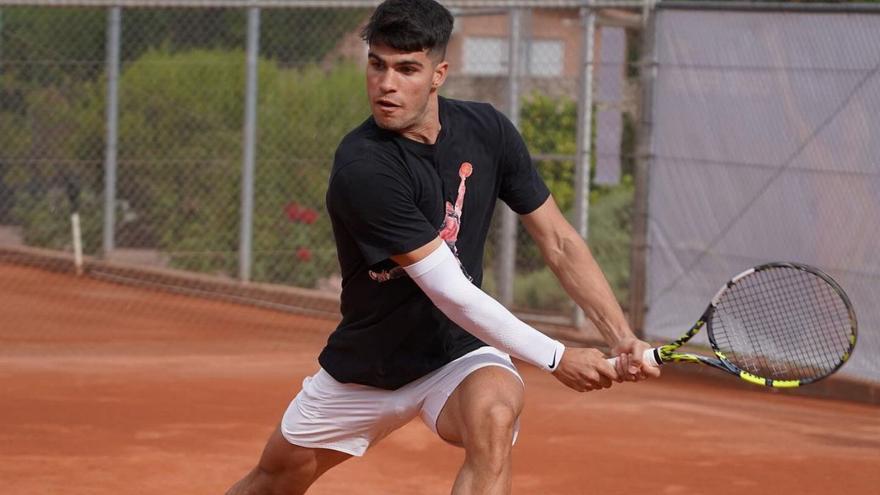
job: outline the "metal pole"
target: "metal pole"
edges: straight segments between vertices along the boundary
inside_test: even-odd
[[[498,286],[498,298],[502,304],[509,307],[513,304],[517,231],[517,216],[507,205],[502,204],[500,214],[500,228],[498,237],[499,253]],[[522,10],[514,8],[509,11],[509,58],[508,101],[508,117],[515,127],[519,127],[520,109],[519,101],[520,87],[520,76],[522,60],[521,53],[521,36]]]
[[[260,8],[252,7],[248,9],[248,21],[246,65],[246,83],[243,140],[243,160],[241,206],[241,220],[239,258],[239,277],[242,282],[249,282],[251,277],[254,179],[255,169],[256,121],[257,94],[258,90],[257,83],[259,40]]]
[[[3,72],[3,52],[2,48],[3,48],[2,44],[3,38],[2,36],[3,32],[3,18],[2,20],[3,11],[0,7],[0,76]]]
[[[583,25],[582,60],[582,70],[580,76],[580,91],[578,102],[577,149],[576,158],[575,201],[575,228],[584,239],[588,239],[588,231],[592,133],[593,73],[594,55],[595,12],[592,7],[585,7],[580,9],[580,16]],[[580,327],[586,322],[582,308],[576,306],[573,317],[575,326]]]
[[[118,91],[120,68],[121,21],[122,12],[120,7],[111,7],[108,11],[106,48],[107,58],[106,133],[105,161],[104,168],[105,173],[104,182],[105,193],[104,210],[103,243],[103,257],[109,257],[115,248],[116,187],[117,177],[118,123]]]
[[[655,4],[656,0],[642,0],[642,12],[641,17],[643,33],[645,33],[647,29],[650,16]]]
[[[648,248],[647,241],[649,168],[652,157],[652,137],[653,83],[656,76],[657,66],[656,55],[654,51],[654,31],[653,0],[645,0],[646,7],[643,11],[643,21],[640,76],[641,93],[639,125],[637,131],[637,157],[634,174],[634,196],[632,234],[630,264],[630,288],[629,313],[630,325],[637,336],[644,337],[644,319],[646,308],[646,277]]]

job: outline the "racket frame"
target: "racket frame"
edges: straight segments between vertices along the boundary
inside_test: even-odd
[[[673,342],[653,349],[654,359],[657,363],[683,362],[704,364],[737,376],[745,381],[756,385],[777,388],[794,388],[821,380],[834,373],[847,362],[853,351],[857,340],[857,321],[853,307],[848,297],[841,287],[828,275],[816,268],[804,264],[788,262],[773,262],[751,268],[737,275],[721,287],[696,323],[681,337]],[[712,317],[724,293],[748,275],[772,268],[790,268],[805,271],[819,277],[829,284],[841,298],[848,310],[851,327],[851,333],[849,337],[849,346],[842,356],[837,366],[820,376],[794,380],[776,380],[758,376],[741,369],[733,363],[720,351],[711,328]],[[704,356],[692,353],[680,353],[676,351],[698,333],[706,325],[708,339],[715,357]]]

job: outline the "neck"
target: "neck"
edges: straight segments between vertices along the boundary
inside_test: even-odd
[[[439,118],[439,100],[436,92],[431,94],[422,119],[411,127],[401,131],[401,135],[408,139],[426,144],[435,144],[439,135],[441,128],[441,124]]]

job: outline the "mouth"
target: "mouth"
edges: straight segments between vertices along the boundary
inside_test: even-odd
[[[400,106],[388,100],[377,100],[377,105],[382,108],[388,110],[392,109],[397,108]]]

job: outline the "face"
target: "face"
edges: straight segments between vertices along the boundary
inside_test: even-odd
[[[366,73],[367,90],[373,116],[377,124],[382,128],[401,133],[430,127],[432,119],[438,119],[436,112],[432,113],[429,104],[444,80],[448,63],[433,61],[427,51],[413,52],[402,52],[384,45],[373,44],[370,48]]]

